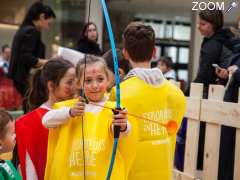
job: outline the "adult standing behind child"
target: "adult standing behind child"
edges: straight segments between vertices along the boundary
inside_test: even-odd
[[[8,75],[13,81],[14,85],[23,98],[22,104],[24,113],[28,113],[26,95],[29,88],[29,84],[30,72],[32,68],[39,68],[43,66],[47,61],[45,58],[45,46],[41,39],[41,31],[48,29],[50,24],[56,16],[52,9],[48,6],[39,1],[37,1],[29,8],[23,21],[15,35],[13,39],[12,46],[12,52],[9,69]],[[18,159],[16,159],[16,149],[15,147],[13,159],[15,165],[18,164]]]
[[[211,65],[216,64],[225,69],[229,63],[224,57],[231,53],[224,45],[228,39],[234,35],[227,29],[223,29],[224,20],[223,11],[215,9],[212,10],[203,10],[199,12],[199,19],[198,28],[201,34],[204,38],[201,45],[198,71],[194,82],[199,83],[203,83],[204,85],[203,98],[207,98],[208,92],[208,86],[211,84],[217,84],[217,75],[215,72],[215,68]]]
[[[4,153],[12,152],[16,142],[15,126],[15,123],[13,119],[10,114],[5,111],[1,110],[0,111],[0,155]],[[19,180],[23,179],[21,177],[11,162],[7,160],[7,161],[0,159],[0,179],[3,180]]]
[[[122,105],[128,109],[129,114],[132,113],[142,118],[133,119],[129,115],[129,120],[132,125],[132,134],[138,134],[138,141],[136,147],[129,147],[134,149],[136,153],[136,157],[130,169],[128,179],[136,179],[140,180],[151,179],[157,179],[172,180],[173,158],[176,140],[177,129],[170,135],[166,129],[166,128],[156,123],[150,122],[143,119],[148,119],[162,123],[166,123],[172,120],[179,126],[185,112],[185,108],[186,104],[184,95],[179,88],[172,84],[164,78],[161,71],[157,68],[150,69],[150,60],[155,54],[155,35],[152,27],[134,21],[127,26],[123,34],[123,52],[126,59],[128,59],[133,68],[127,75],[124,81],[120,83],[121,91],[121,99]],[[111,100],[115,100],[115,89],[112,90]]]
[[[26,15],[19,29],[16,33],[13,40],[12,47],[12,54],[10,62],[9,71],[9,76],[13,81],[16,88],[24,98],[29,87],[30,70],[33,68],[39,68],[43,66],[47,61],[45,58],[45,46],[42,41],[41,36],[41,31],[49,29],[50,24],[56,16],[52,9],[48,6],[40,2],[36,2],[31,6]],[[26,109],[23,110],[27,111]]]

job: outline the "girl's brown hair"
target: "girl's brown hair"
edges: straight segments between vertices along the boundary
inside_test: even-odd
[[[90,65],[96,63],[102,63],[103,67],[107,77],[108,77],[108,68],[104,59],[100,57],[92,55],[85,55],[86,57],[82,59],[80,59],[77,65],[76,69],[76,73],[77,79],[81,79],[81,76],[82,78],[84,72],[85,64],[88,65]]]
[[[13,121],[13,119],[11,115],[7,112],[3,110],[0,110],[0,138],[4,138],[4,137],[6,133],[6,127],[9,122]]]
[[[48,92],[47,83],[48,81],[52,81],[56,87],[57,86],[59,85],[60,81],[64,76],[68,69],[73,68],[74,68],[74,65],[70,62],[61,58],[55,58],[50,60],[45,64],[43,68],[38,70],[31,79],[29,92],[28,95],[28,105],[29,110],[32,110],[38,107],[48,100]]]
[[[123,45],[126,50],[128,53],[132,61],[137,62],[139,62],[150,61],[152,57],[154,49],[155,43],[155,35],[154,31],[152,27],[139,22],[133,22],[128,25],[124,31],[123,36]]]

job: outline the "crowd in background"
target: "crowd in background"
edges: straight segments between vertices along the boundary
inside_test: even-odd
[[[29,88],[42,89],[35,84],[29,84],[29,82],[35,83],[38,81],[30,81],[31,77],[31,70],[41,68],[52,59],[45,56],[45,47],[41,37],[41,32],[48,29],[50,24],[56,17],[54,12],[50,7],[37,2],[27,13],[23,22],[13,39],[12,48],[7,45],[3,45],[0,61],[0,107],[11,110],[18,109],[21,103],[24,111],[26,113],[40,107],[42,103],[48,100],[44,93],[38,95],[39,99],[46,98],[42,102],[34,102],[36,106],[32,107],[28,105],[28,100],[32,97],[34,89]],[[237,102],[238,91],[240,84],[240,38],[229,28],[224,27],[224,20],[223,13],[219,10],[205,10],[199,12],[199,20],[198,24],[199,30],[204,38],[201,45],[198,70],[197,75],[193,82],[204,83],[204,89],[203,98],[207,98],[208,94],[208,88],[210,84],[220,84],[226,86],[224,100],[230,102]],[[100,48],[98,41],[98,31],[95,22],[89,22],[83,28],[80,39],[77,43],[76,50],[86,54],[90,54],[103,57],[107,67],[108,81],[107,89],[110,93],[111,88],[115,85],[114,68],[111,49],[105,53]],[[235,129],[223,126],[221,133],[220,161],[219,166],[219,180],[229,180],[233,179],[233,170],[235,135]],[[171,57],[161,57],[152,64],[153,71],[159,68],[166,80],[177,80],[173,62]],[[126,55],[122,49],[117,49],[117,54],[119,62],[119,70],[121,82],[129,77],[129,72],[133,67],[126,58]],[[201,123],[197,169],[203,169],[203,160],[205,128],[205,124]],[[183,123],[179,133],[179,147],[181,152],[178,156],[184,157],[184,145],[185,133],[186,127],[186,123]],[[176,162],[178,168],[182,171],[183,165],[182,158],[179,158],[181,162]],[[50,85],[40,85],[50,92],[51,90]],[[186,88],[185,94],[189,95],[189,88]],[[73,67],[65,62],[69,68]],[[8,115],[4,114],[8,119]]]

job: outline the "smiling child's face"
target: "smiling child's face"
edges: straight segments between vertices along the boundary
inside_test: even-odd
[[[85,79],[84,90],[85,94],[88,99],[89,100],[93,102],[98,102],[102,100],[103,100],[105,92],[107,91],[108,84],[108,79],[106,69],[105,71],[104,66],[102,63],[98,62],[95,62],[97,63],[87,65],[85,71]],[[83,82],[83,78],[82,76],[81,82]]]

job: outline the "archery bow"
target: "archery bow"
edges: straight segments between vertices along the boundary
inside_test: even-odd
[[[169,135],[176,133],[176,131],[178,127],[178,126],[177,122],[173,120],[169,120],[167,123],[163,123],[156,120],[154,120],[144,117],[131,113],[128,112],[127,115],[130,116],[134,117],[141,120],[145,120],[149,122],[154,123],[166,128],[167,131]],[[118,111],[120,110],[114,109],[103,105],[95,104],[97,103],[88,102],[88,103],[93,105],[96,106],[107,109],[114,111],[120,112]]]
[[[108,13],[108,11],[106,5],[105,0],[101,0],[101,3],[105,19],[106,23],[111,46],[113,59],[114,65],[114,70],[116,85],[116,109],[121,109],[120,104],[120,79],[118,67],[118,59],[117,57],[115,43],[111,25],[110,20]],[[115,159],[118,142],[120,131],[120,127],[118,126],[114,126],[114,142],[110,164],[107,175],[106,179],[109,180],[110,180],[111,175]],[[118,113],[116,110],[115,113]]]
[[[84,129],[84,120],[83,115],[81,120],[82,128],[82,143],[83,153],[83,157],[84,173],[84,180],[86,179],[86,168],[85,165],[86,167],[85,163],[86,165],[85,158],[85,144]],[[85,99],[86,99],[85,96],[84,88],[85,86],[86,69],[86,58],[87,54],[85,54],[84,61],[84,67],[83,80],[82,89],[81,96]],[[88,34],[89,22],[90,18],[91,4],[91,0],[89,0],[88,13],[87,24],[87,28],[86,30]]]

